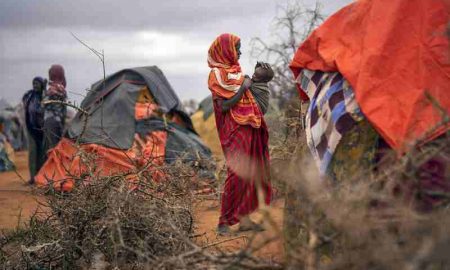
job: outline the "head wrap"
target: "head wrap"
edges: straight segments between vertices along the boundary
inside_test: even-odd
[[[65,88],[66,86],[66,82],[64,68],[60,65],[55,64],[54,66],[53,64],[49,70],[49,80],[55,83],[57,83],[63,85]]]
[[[212,93],[214,98],[221,98],[228,99],[234,96],[242,84],[244,79],[238,60],[238,53],[235,46],[240,42],[240,38],[232,34],[222,34],[217,37],[211,45],[208,52],[208,64],[211,69],[208,82],[208,86]],[[238,124],[245,125],[250,125],[256,128],[260,128],[262,115],[250,91],[247,89],[242,98],[236,105],[231,108],[230,112],[233,118]]]
[[[36,83],[36,81],[40,83],[41,87],[41,90],[45,90],[44,89],[46,85],[46,83],[45,79],[44,79],[41,77],[38,76],[34,78],[32,82],[34,84],[35,81]],[[33,86],[33,91],[34,89],[34,85]]]

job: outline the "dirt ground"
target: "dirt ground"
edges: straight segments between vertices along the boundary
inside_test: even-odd
[[[283,259],[283,244],[280,236],[283,222],[283,211],[284,201],[280,199],[274,201],[271,207],[265,210],[265,216],[260,212],[252,215],[252,219],[258,222],[264,219],[263,223],[266,230],[256,234],[252,232],[244,233],[238,233],[236,228],[233,227],[230,235],[226,236],[218,236],[216,233],[216,228],[219,216],[220,208],[219,199],[203,199],[195,204],[196,232],[198,242],[210,249],[215,249],[232,252],[249,246],[256,250],[256,255],[268,260],[273,260],[279,262]],[[12,172],[0,173],[0,230],[6,230],[13,229],[19,225],[27,221],[39,206],[38,201],[43,198],[33,194],[32,189],[25,183],[29,176],[26,152],[16,153],[16,162],[17,172]]]
[[[17,173],[13,171],[2,173],[0,173],[0,229],[2,230],[15,228],[20,223],[26,222],[26,221],[35,211],[38,206],[38,197],[32,194],[32,190],[26,183],[29,177],[27,161],[27,152],[19,152],[15,154]]]

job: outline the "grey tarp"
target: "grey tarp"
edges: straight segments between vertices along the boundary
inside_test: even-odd
[[[136,132],[142,136],[142,137],[151,132],[156,131],[164,130],[168,133],[165,150],[165,159],[166,163],[170,164],[181,158],[184,163],[191,164],[199,161],[200,176],[206,178],[214,179],[213,170],[214,172],[213,166],[215,165],[211,157],[212,154],[209,148],[202,142],[198,136],[189,130],[171,122],[165,123],[163,119],[157,118],[151,118],[149,119],[141,120],[137,122]]]
[[[161,109],[165,112],[169,112],[173,110],[182,112],[181,103],[173,89],[160,69],[155,66],[148,66],[122,70],[114,74],[107,77],[105,81],[101,80],[93,84],[88,94],[81,104],[81,108],[88,111],[89,115],[85,131],[79,141],[85,143],[95,143],[114,148],[125,149],[129,149],[132,145],[134,139],[135,129],[135,121],[134,117],[135,109],[135,104],[140,90],[143,86],[147,86]],[[72,121],[71,125],[68,129],[68,138],[77,139],[83,131],[85,117],[79,112]]]
[[[14,165],[12,161],[10,160],[6,146],[7,139],[6,138],[1,132],[0,134],[0,172],[2,172],[9,171],[14,169]]]
[[[19,113],[12,107],[5,109],[0,111],[0,121],[3,125],[3,133],[6,137],[15,151],[25,150],[27,144],[26,142],[25,129],[21,124],[20,117]]]
[[[149,66],[145,67],[140,67],[122,70],[107,77],[105,81],[101,80],[93,84],[87,96],[83,101],[81,105],[82,108],[88,108],[92,106],[96,106],[96,102],[103,96],[114,89],[119,84],[122,82],[129,82],[135,84],[147,85],[155,100],[164,112],[168,112],[173,109],[181,110],[181,103],[178,97],[168,81],[160,69],[155,66]]]
[[[104,99],[101,106],[92,107],[88,110],[89,114],[85,123],[85,116],[78,113],[72,121],[68,130],[68,134],[69,138],[76,139],[83,143],[94,143],[103,145],[108,147],[122,149],[129,149],[134,141],[135,125],[135,104],[141,87],[128,83],[122,83]],[[80,133],[83,136],[79,137]]]

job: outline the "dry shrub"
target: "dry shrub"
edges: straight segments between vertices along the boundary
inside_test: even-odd
[[[302,125],[303,121],[301,111],[305,110],[306,106],[300,103],[298,96],[294,96],[285,102],[283,111],[271,110],[264,116],[269,130],[269,147],[271,164],[271,186],[281,193],[285,193],[286,185],[294,175],[286,175],[286,172],[291,171],[289,169],[291,162],[293,163],[300,148],[302,148],[303,142],[301,135],[304,131]]]
[[[369,172],[354,178],[350,176],[347,182],[336,184],[325,183],[319,180],[315,167],[307,153],[306,145],[301,148],[285,174],[289,187],[286,198],[285,221],[285,242],[288,269],[450,269],[450,258],[447,253],[450,248],[450,218],[449,211],[450,193],[431,191],[420,184],[421,168],[430,158],[438,155],[450,162],[450,142],[448,136],[412,152],[401,159],[392,158],[375,173]],[[433,196],[440,201],[432,211],[424,212],[423,203],[425,196]]]
[[[2,244],[4,263],[9,268],[21,269],[38,268],[73,268],[92,264],[95,256],[101,255],[105,263],[113,266],[130,267],[155,264],[167,257],[187,250],[186,238],[193,232],[193,219],[191,213],[191,198],[189,186],[190,175],[183,173],[182,163],[178,168],[176,176],[172,174],[173,168],[164,170],[171,181],[156,183],[149,177],[139,176],[137,181],[129,181],[130,174],[117,175],[105,177],[90,177],[89,185],[80,181],[70,193],[55,192],[48,196],[41,212],[32,217],[27,227],[6,235]],[[21,248],[14,250],[14,246]]]
[[[187,165],[179,160],[172,164],[157,168],[149,164],[138,170],[100,178],[96,172],[98,168],[93,164],[85,174],[79,177],[73,190],[68,194],[46,189],[46,201],[30,220],[26,227],[3,233],[0,243],[0,266],[4,269],[172,269],[251,268],[268,268],[272,266],[254,257],[245,250],[234,253],[227,253],[219,251],[210,252],[206,249],[219,243],[203,243],[203,247],[195,243],[194,224],[192,210],[195,188],[204,186],[196,169],[209,162],[202,159]],[[157,182],[152,179],[153,170],[163,171],[165,175],[164,181]],[[85,161],[96,160],[88,153],[83,153]]]

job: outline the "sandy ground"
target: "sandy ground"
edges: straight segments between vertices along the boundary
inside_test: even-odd
[[[38,197],[33,195],[30,187],[26,183],[29,177],[27,162],[27,152],[19,152],[15,154],[17,173],[12,171],[10,172],[0,173],[0,230],[16,228],[19,223],[26,222],[32,213],[34,213],[38,205]]]
[[[219,250],[231,252],[250,246],[251,248],[256,249],[255,254],[267,260],[272,260],[280,262],[283,258],[283,244],[280,236],[283,222],[283,210],[284,202],[280,199],[276,200],[266,211],[253,214],[252,219],[258,222],[263,221],[266,231],[258,233],[249,232],[245,233],[241,233],[237,232],[237,228],[232,228],[231,234],[227,236],[218,236],[216,233],[216,228],[219,216],[220,208],[218,199],[205,199],[195,204],[196,234],[197,236],[196,241],[211,250]],[[14,229],[19,224],[26,222],[30,216],[34,213],[38,206],[38,200],[42,200],[42,198],[32,194],[32,190],[25,182],[29,176],[26,152],[20,152],[16,154],[16,161],[17,173],[13,172],[0,173],[0,230],[5,230]]]
[[[219,200],[200,202],[196,208],[196,218],[197,234],[201,235],[199,242],[205,246],[210,246],[209,249],[213,249],[230,252],[236,251],[245,248],[249,248],[255,251],[255,255],[269,261],[281,262],[283,258],[282,226],[283,222],[283,214],[284,200],[277,200],[265,211],[266,215],[260,212],[251,215],[252,220],[262,224],[266,230],[262,232],[248,232],[242,233],[238,232],[238,225],[232,227],[230,236],[218,236],[216,232],[216,228],[220,213],[220,209]]]

